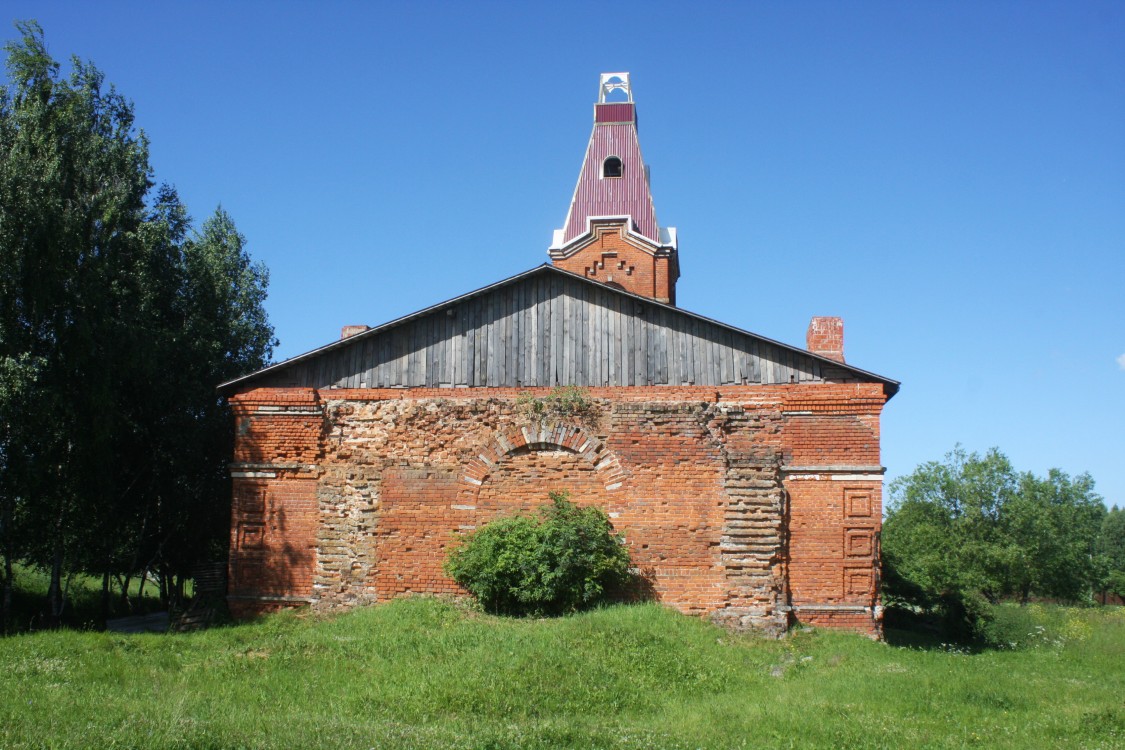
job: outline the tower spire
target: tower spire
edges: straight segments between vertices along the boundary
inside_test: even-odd
[[[648,167],[643,163],[638,137],[636,111],[628,72],[600,74],[598,99],[594,107],[594,125],[564,226],[555,232],[548,254],[558,267],[658,300],[675,304],[675,282],[679,275],[676,229],[659,227],[651,197]]]

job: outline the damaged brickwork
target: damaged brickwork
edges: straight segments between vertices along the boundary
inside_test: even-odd
[[[530,510],[546,501],[549,491],[566,490],[577,503],[601,506],[624,537],[637,570],[654,598],[687,613],[708,616],[726,625],[779,634],[795,621],[878,633],[877,542],[881,512],[878,419],[885,398],[879,385],[861,384],[587,389],[597,420],[528,419],[519,398],[549,395],[549,389],[362,389],[258,388],[231,396],[238,429],[230,564],[230,604],[238,617],[300,604],[327,611],[378,602],[408,593],[463,594],[441,570],[447,548],[464,533],[502,514]]]

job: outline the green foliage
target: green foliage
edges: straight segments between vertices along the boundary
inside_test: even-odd
[[[159,573],[166,598],[174,594],[193,564],[222,556],[229,494],[225,467],[232,441],[229,415],[213,390],[218,383],[267,363],[274,340],[263,308],[267,277],[263,268],[250,262],[234,223],[220,210],[193,235],[190,217],[173,189],[164,185],[153,194],[147,139],[135,127],[132,106],[91,63],[73,59],[67,77],[47,52],[41,27],[30,22],[16,25],[21,38],[6,45],[8,78],[0,93],[0,553],[3,557],[4,615],[9,607],[13,560],[27,560],[51,572],[50,615],[55,622],[64,620],[63,580],[78,571],[102,575],[108,614],[108,580],[149,570]]]
[[[1125,509],[1114,506],[1103,518],[1098,541],[1098,551],[1103,571],[1102,589],[1125,599]]]
[[[1118,608],[1007,607],[997,618],[1028,640],[1018,648],[967,653],[953,648],[898,648],[847,633],[799,632],[779,641],[736,635],[655,604],[607,607],[568,617],[539,620],[490,617],[437,600],[416,596],[330,618],[288,614],[194,634],[125,636],[109,633],[49,632],[0,640],[0,745],[6,749],[61,748],[350,748],[603,748],[607,750],[764,748],[1116,748],[1125,741],[1125,610]]]
[[[1088,474],[1072,478],[1055,469],[1045,478],[1015,471],[1005,456],[994,448],[982,456],[956,448],[941,462],[928,462],[890,485],[890,500],[882,536],[885,596],[889,604],[920,608],[942,617],[949,632],[963,638],[979,637],[987,627],[990,610],[985,603],[1012,596],[1026,602],[1032,594],[1074,601],[1088,600],[1099,576],[1095,545],[1105,510]]]
[[[604,600],[606,596],[627,581],[630,562],[628,553],[603,511],[593,507],[581,508],[568,500],[566,493],[552,491],[550,504],[541,507],[535,516],[518,515],[497,519],[469,534],[447,557],[444,569],[457,583],[473,594],[487,612],[514,615],[555,615],[587,608]]]
[[[536,397],[528,393],[521,394],[517,399],[516,410],[524,420],[535,423],[565,421],[570,420],[575,421],[585,427],[597,429],[599,420],[599,412],[596,404],[585,389],[574,385],[554,387],[549,394],[543,397]]]

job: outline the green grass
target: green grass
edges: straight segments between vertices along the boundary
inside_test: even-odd
[[[14,568],[13,607],[11,630],[20,631],[34,630],[46,622],[48,588],[50,577],[47,571],[32,566],[16,564]],[[101,578],[76,573],[64,581],[66,604],[62,620],[64,626],[86,630],[102,628],[105,624],[102,614],[101,591]],[[147,581],[143,597],[139,597],[140,580],[132,579],[129,586],[132,609],[124,608],[120,601],[121,589],[115,580],[111,586],[111,618],[156,611],[161,608],[157,583]]]
[[[655,605],[621,606],[554,620],[514,620],[485,616],[433,599],[414,598],[333,617],[286,614],[194,634],[133,636],[71,631],[31,633],[0,640],[0,747],[275,748],[865,748],[870,747],[1125,748],[1125,610],[1033,607],[1001,612],[1006,626],[1034,634],[1017,648],[969,654],[953,650],[900,648],[844,633],[800,632],[780,642],[733,634]]]

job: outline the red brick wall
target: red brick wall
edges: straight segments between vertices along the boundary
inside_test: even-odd
[[[588,389],[597,413],[595,424],[533,424],[520,414],[519,394],[547,395],[549,389],[369,389],[359,390],[259,389],[231,397],[239,423],[231,544],[231,594],[240,614],[306,600],[321,608],[351,606],[411,592],[458,593],[440,569],[447,548],[461,534],[501,514],[544,504],[551,490],[567,490],[577,502],[602,506],[625,537],[635,564],[660,600],[685,612],[711,615],[731,623],[776,629],[794,612],[798,621],[876,631],[877,536],[881,517],[878,416],[885,397],[877,384]]]
[[[234,478],[230,559],[229,603],[233,614],[239,616],[277,607],[306,603],[311,597],[320,514],[315,494],[316,480],[275,477]]]
[[[641,239],[626,237],[623,223],[595,225],[593,240],[569,257],[555,260],[554,265],[565,270],[599,281],[616,285],[630,292],[675,305],[675,283],[678,272],[674,259],[668,256],[656,256],[640,248]]]

